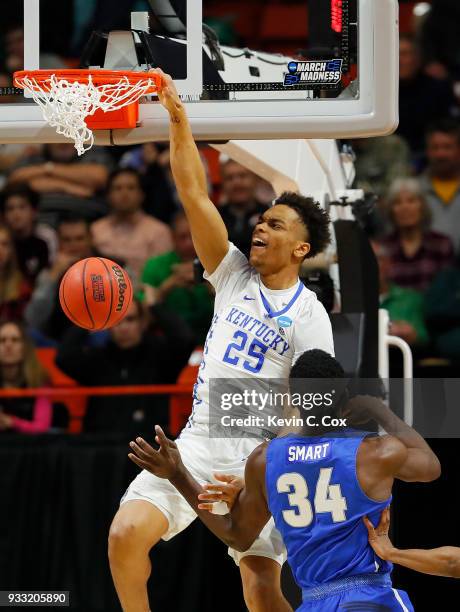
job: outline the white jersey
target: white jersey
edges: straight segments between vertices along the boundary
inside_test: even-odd
[[[331,325],[328,315],[314,293],[306,288],[300,280],[295,286],[286,290],[270,290],[263,285],[259,275],[246,258],[234,245],[230,244],[229,251],[213,274],[204,276],[216,290],[214,316],[207,338],[194,392],[193,409],[189,424],[197,423],[208,424],[209,410],[209,382],[213,379],[223,379],[255,377],[259,379],[287,379],[293,363],[305,351],[311,349],[321,349],[333,355],[334,351]]]

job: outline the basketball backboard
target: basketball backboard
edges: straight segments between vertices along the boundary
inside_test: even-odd
[[[398,0],[308,0],[292,3],[245,2],[217,0],[141,0],[131,4],[139,10],[125,16],[118,28],[133,29],[134,51],[109,58],[107,39],[102,33],[93,35],[82,59],[85,66],[102,66],[110,59],[112,67],[132,68],[129,62],[158,65],[172,74],[185,101],[195,137],[204,140],[298,138],[338,138],[371,136],[389,133],[397,126],[398,64]],[[61,68],[69,65],[79,27],[73,4],[47,0],[21,0],[6,10],[2,25],[4,48],[11,47],[12,26],[16,27],[16,38],[24,30],[24,63],[14,69]],[[62,140],[43,120],[40,109],[29,99],[8,86],[6,73],[0,103],[0,142],[58,142]],[[96,135],[96,144],[131,144],[168,138],[168,117],[153,96],[141,102],[139,127],[129,130],[98,131]],[[235,30],[235,41],[219,41],[219,27],[223,24]],[[211,24],[212,30],[202,28],[203,16]],[[60,8],[54,13],[53,3]]]

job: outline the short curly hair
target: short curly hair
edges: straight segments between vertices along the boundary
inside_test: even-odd
[[[310,197],[305,197],[293,192],[285,192],[274,201],[274,205],[284,205],[293,209],[298,215],[308,232],[311,249],[305,259],[312,258],[324,251],[331,241],[330,224],[331,223],[329,215],[325,210],[321,208],[320,204]]]

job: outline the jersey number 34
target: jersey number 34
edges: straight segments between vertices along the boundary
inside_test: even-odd
[[[277,489],[278,493],[288,494],[288,502],[291,509],[283,511],[283,518],[288,525],[297,528],[310,526],[314,515],[312,505],[308,498],[309,494],[307,482],[300,473],[283,473],[277,480]],[[318,478],[314,500],[314,509],[316,513],[330,513],[334,523],[346,521],[347,500],[342,496],[340,484],[330,484],[333,468],[322,468]]]

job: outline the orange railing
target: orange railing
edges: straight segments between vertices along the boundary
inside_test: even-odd
[[[0,398],[10,399],[24,397],[46,397],[52,400],[70,403],[65,401],[78,398],[85,399],[91,396],[149,395],[171,395],[170,410],[170,432],[177,435],[191,407],[191,394],[193,386],[189,384],[169,384],[167,385],[148,385],[101,387],[51,387],[36,389],[12,389],[0,390]],[[69,433],[79,433],[82,429],[82,422],[86,409],[86,402],[69,409]],[[180,400],[185,397],[190,399],[185,405],[185,413],[183,402],[174,400]]]

